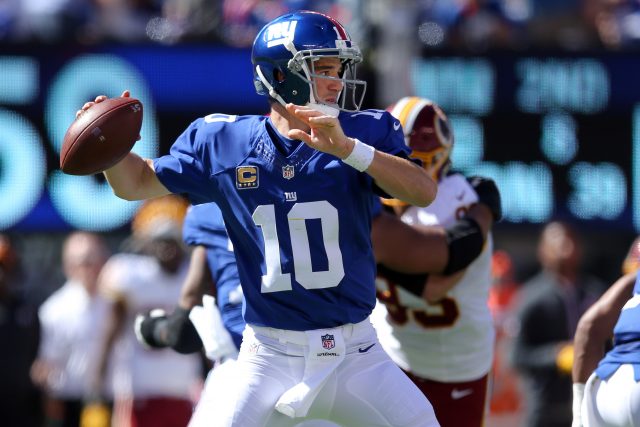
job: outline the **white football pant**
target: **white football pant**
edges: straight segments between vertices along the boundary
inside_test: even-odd
[[[607,380],[602,380],[592,373],[586,384],[582,406],[582,421],[584,427],[629,427],[640,426],[640,383],[635,381],[633,366],[629,364],[624,364]]]
[[[207,381],[206,388],[190,427],[205,425],[212,427],[318,427],[332,426],[353,427],[439,427],[432,406],[420,391],[385,353],[378,342],[374,329],[368,319],[360,323],[327,330],[302,332],[250,326],[245,329],[240,356],[236,362],[225,363],[213,371]],[[277,403],[293,411],[294,419],[275,409]]]

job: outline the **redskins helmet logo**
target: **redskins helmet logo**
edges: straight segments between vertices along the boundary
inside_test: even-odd
[[[401,99],[388,110],[402,123],[406,145],[412,149],[411,156],[422,160],[425,168],[429,171],[435,181],[439,181],[448,170],[450,166],[450,155],[453,144],[453,133],[447,117],[438,105],[427,99],[415,97],[406,97]]]

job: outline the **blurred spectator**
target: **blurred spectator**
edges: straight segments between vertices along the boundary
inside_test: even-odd
[[[147,40],[147,25],[153,17],[160,15],[161,11],[160,2],[152,0],[93,0],[95,7],[95,12],[87,24],[83,37],[88,42],[100,41],[137,42]]]
[[[19,0],[0,0],[0,40],[10,40],[14,38],[17,31],[19,8]]]
[[[487,425],[494,427],[502,426],[507,427],[522,425],[523,409],[523,400],[520,379],[509,363],[509,354],[515,334],[515,310],[521,286],[516,280],[512,259],[508,253],[498,249],[492,256],[492,268],[493,284],[489,294],[488,305],[493,317],[496,333],[496,346],[492,370],[489,415],[487,421]]]
[[[531,14],[526,21],[526,29],[531,46],[547,48],[559,48],[565,50],[575,51],[588,49],[601,45],[593,26],[589,23],[590,3],[594,0],[567,0],[563,1],[549,0],[529,0],[531,7]]]
[[[78,30],[83,28],[92,15],[93,11],[91,2],[86,0],[19,0],[17,7],[17,23],[14,36],[17,40],[44,43],[52,43],[78,39]]]
[[[570,427],[572,419],[572,390],[571,371],[573,360],[573,340],[578,320],[590,305],[594,302],[605,287],[600,280],[585,273],[581,264],[583,259],[582,244],[576,231],[565,223],[555,221],[547,224],[542,231],[536,252],[542,268],[538,274],[525,283],[517,313],[518,328],[513,349],[513,362],[516,369],[522,374],[527,401],[526,410],[526,427]]]
[[[258,31],[271,20],[290,11],[301,10],[310,10],[328,14],[348,27],[349,21],[338,5],[339,1],[335,0],[222,0],[222,20],[221,35],[223,40],[230,45],[242,47],[251,46]]]
[[[95,370],[101,349],[100,339],[104,334],[108,306],[105,300],[97,292],[98,276],[109,255],[109,250],[101,236],[85,232],[74,232],[68,236],[63,245],[62,254],[63,271],[67,279],[66,283],[49,297],[38,310],[42,329],[39,356],[32,368],[32,379],[43,388],[47,395],[44,406],[47,425],[65,427],[75,427],[79,425],[84,401],[89,397],[91,376]],[[106,389],[101,393],[111,399],[111,392]],[[104,412],[107,419],[108,412]]]
[[[39,340],[39,324],[37,316],[37,308],[28,302],[21,293],[20,284],[20,271],[18,257],[8,236],[0,234],[0,398],[0,424],[4,427],[41,427],[40,395],[37,389],[30,380],[29,371],[31,366],[37,355]]]
[[[528,16],[529,6],[527,0],[513,0],[509,1],[495,0],[467,0],[452,2],[445,0],[437,0],[429,2],[422,2],[423,6],[421,10],[417,36],[423,47],[432,48],[440,48],[444,47],[460,49],[471,51],[481,51],[494,48],[520,47],[524,41],[523,23]],[[434,34],[442,35],[434,38]]]
[[[203,40],[216,41],[220,39],[219,30],[222,26],[221,7],[220,2],[215,2],[208,0],[163,0],[161,16],[152,17],[146,26],[147,37],[152,41],[167,44],[194,40],[199,41]]]
[[[141,254],[127,253],[116,254],[106,263],[100,278],[101,290],[109,300],[111,308],[106,334],[103,344],[104,351],[98,365],[98,375],[93,386],[97,394],[105,380],[107,358],[113,354],[114,398],[113,424],[119,427],[175,427],[186,426],[191,416],[194,398],[202,381],[201,360],[197,354],[185,355],[179,354],[170,349],[149,349],[142,346],[136,339],[134,331],[134,320],[137,315],[158,307],[171,312],[179,296],[189,265],[186,249],[182,242],[182,224],[188,204],[185,200],[178,196],[171,195],[150,200],[143,204],[133,219],[130,246]]]
[[[0,0],[0,39],[52,43],[63,41],[76,41],[82,43],[98,43],[102,41],[135,42],[149,41],[167,44],[189,41],[220,41],[231,46],[244,47],[250,46],[257,32],[265,23],[288,11],[307,9],[329,14],[344,23],[354,38],[363,40],[362,47],[368,48],[366,41],[376,50],[387,41],[402,39],[403,43],[393,45],[406,53],[421,49],[453,49],[472,52],[486,51],[490,49],[557,48],[574,51],[604,46],[613,49],[637,46],[640,42],[640,0],[572,0],[568,1],[540,0],[367,0],[59,0]],[[373,37],[370,33],[372,28],[377,30]],[[395,98],[405,92],[395,92]]]
[[[640,0],[584,0],[588,3],[587,16],[589,22],[595,30],[603,46],[610,49],[637,48],[640,44]]]

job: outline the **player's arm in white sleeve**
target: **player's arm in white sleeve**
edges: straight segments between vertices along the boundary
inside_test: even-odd
[[[132,299],[131,290],[131,269],[132,265],[127,255],[118,254],[111,257],[103,267],[98,278],[98,291],[105,299],[109,305],[108,313],[105,321],[106,325],[101,334],[95,337],[100,341],[101,350],[98,354],[98,360],[96,364],[96,369],[90,381],[90,398],[101,400],[104,388],[108,366],[117,341],[125,331],[127,315]]]
[[[168,194],[170,193],[157,177],[154,169],[152,160],[143,158],[134,153],[130,152],[118,163],[111,168],[104,171],[104,174],[115,195],[126,200],[140,200],[152,198]],[[108,98],[103,95],[95,97],[94,101],[85,103],[81,109],[77,111],[76,116],[78,116],[95,104],[102,102]],[[126,97],[130,97],[130,92],[126,89],[121,96]]]
[[[581,405],[586,381],[596,368],[599,362],[603,358],[606,343],[612,336],[614,327],[618,319],[623,306],[632,295],[633,288],[637,277],[637,271],[620,277],[580,318],[574,338],[573,349],[574,356],[572,369],[573,391],[573,415],[574,419],[573,426],[578,427],[582,426],[581,419]]]
[[[375,181],[379,187],[391,196],[416,206],[426,207],[434,200],[437,193],[437,184],[424,169],[408,160],[382,152],[366,144],[345,135],[338,119],[308,107],[288,104],[287,111],[311,127],[310,133],[297,129],[293,129],[289,131],[288,137],[301,140],[313,148],[335,156],[359,170],[368,173]]]

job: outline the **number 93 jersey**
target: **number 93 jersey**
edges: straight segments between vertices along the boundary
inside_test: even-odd
[[[493,356],[494,330],[492,318],[487,303],[491,282],[491,267],[492,239],[489,233],[483,251],[467,268],[451,290],[437,303],[431,304],[396,285],[394,279],[380,275],[377,280],[378,294],[381,303],[374,311],[372,319],[380,341],[385,350],[400,367],[420,377],[439,382],[462,382],[476,380],[489,372]],[[437,196],[433,203],[425,208],[409,207],[402,217],[402,221],[413,224],[449,226],[466,213],[470,205],[478,201],[477,195],[465,177],[459,174],[449,174],[440,181]]]
[[[375,265],[370,242],[372,192],[375,187],[370,176],[346,165],[334,156],[315,150],[303,143],[287,139],[278,133],[268,117],[260,116],[234,116],[214,114],[194,121],[174,143],[169,154],[154,160],[155,171],[159,179],[170,191],[187,195],[194,204],[215,202],[222,212],[229,236],[234,248],[245,299],[244,316],[247,323],[283,329],[302,330],[328,328],[364,320],[371,312],[375,303]],[[389,113],[377,109],[343,114],[338,117],[345,133],[389,154],[408,156],[400,125]]]

